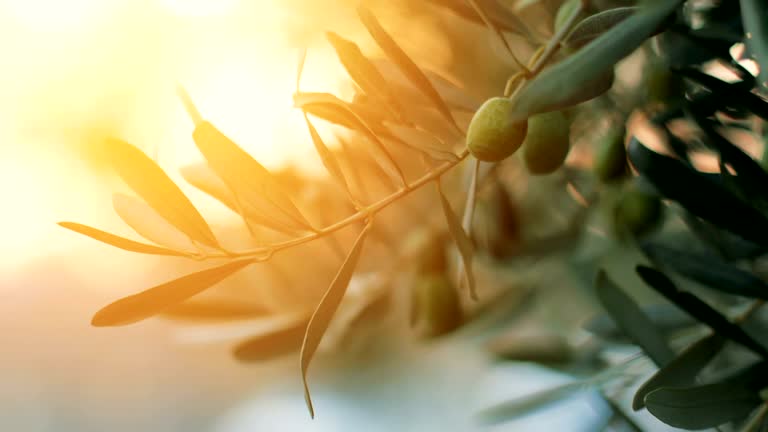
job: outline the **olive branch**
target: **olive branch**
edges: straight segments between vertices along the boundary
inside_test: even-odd
[[[460,253],[462,277],[467,281],[471,297],[477,299],[472,268],[473,245],[467,233],[472,222],[479,163],[472,164],[472,180],[462,219],[454,211],[440,185],[441,177],[471,157],[472,148],[465,146],[466,134],[454,117],[454,110],[474,111],[477,107],[465,100],[456,86],[417,65],[388,33],[371,11],[360,5],[357,15],[395,69],[407,79],[407,85],[397,87],[386,79],[375,62],[364,55],[356,44],[330,31],[326,36],[347,72],[362,92],[350,103],[331,94],[300,92],[306,50],[300,58],[293,104],[302,111],[312,142],[328,174],[344,191],[355,213],[323,227],[314,226],[272,173],[203,117],[187,92],[181,89],[178,94],[194,125],[193,140],[207,163],[181,171],[186,180],[239,214],[256,241],[259,227],[288,235],[287,239],[233,252],[223,247],[202,215],[181,190],[155,162],[135,146],[115,138],[106,143],[113,165],[123,180],[141,199],[116,195],[114,206],[120,218],[151,243],[141,243],[79,223],[61,222],[61,226],[123,250],[146,254],[182,257],[200,261],[223,260],[227,262],[179,278],[108,304],[93,316],[92,326],[123,326],[158,315],[200,293],[250,265],[270,260],[276,253],[329,236],[352,225],[363,225],[352,247],[310,318],[283,331],[303,334],[300,365],[308,408],[314,417],[307,379],[308,367],[345,294],[378,212],[428,184],[436,184],[448,229]],[[563,26],[523,66],[509,50],[521,70],[511,78],[507,91],[515,107],[510,120],[525,121],[534,114],[566,108],[600,95],[608,89],[596,85],[586,89],[580,85],[592,83],[596,72],[612,72],[613,65],[640,45],[679,2],[670,2],[623,14],[621,18],[585,20],[575,25],[587,2],[578,0]],[[343,170],[336,154],[328,148],[309,115],[346,127],[362,135],[372,145],[368,148],[394,191],[369,204],[351,173]],[[586,47],[550,68],[548,63],[569,40],[603,40],[614,25],[625,18],[631,24],[607,44],[583,43]],[[484,1],[469,1],[469,5],[508,49],[505,30],[531,36],[525,26],[514,28],[503,26],[486,10]],[[392,144],[419,156],[427,169],[419,178],[409,180],[392,152]],[[416,92],[426,99],[430,115],[414,120],[402,102],[402,92]],[[147,225],[146,220],[184,234],[172,246]],[[568,89],[559,84],[561,74],[569,74],[572,83]],[[451,132],[448,139],[440,130],[447,126]],[[462,149],[456,150],[455,142],[461,141]],[[384,109],[371,109],[371,104]]]

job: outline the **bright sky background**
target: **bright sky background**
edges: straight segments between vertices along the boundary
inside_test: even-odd
[[[105,249],[91,240],[78,238],[55,225],[58,220],[72,220],[128,234],[111,210],[111,195],[115,185],[105,183],[82,159],[84,153],[92,152],[106,135],[116,135],[138,145],[174,174],[181,165],[202,160],[191,139],[192,127],[174,93],[178,82],[186,87],[205,116],[267,166],[276,167],[290,160],[306,164],[311,145],[298,112],[292,108],[298,45],[307,41],[312,30],[290,31],[301,26],[293,11],[302,0],[65,0],[0,0],[0,39],[4,40],[0,63],[0,204],[0,271],[13,268],[42,253],[60,253],[78,246]],[[336,92],[345,89],[346,77],[325,44],[314,43],[303,85],[308,89]],[[325,25],[334,18],[314,15],[319,25]]]

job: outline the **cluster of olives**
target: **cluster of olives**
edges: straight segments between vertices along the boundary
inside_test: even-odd
[[[496,97],[488,100],[477,111],[470,124],[467,134],[467,146],[470,153],[480,161],[495,162],[505,159],[523,147],[523,159],[530,173],[540,175],[552,173],[564,163],[570,149],[570,122],[562,112],[556,111],[537,114],[526,120],[518,122],[512,121],[513,101],[504,97]]]

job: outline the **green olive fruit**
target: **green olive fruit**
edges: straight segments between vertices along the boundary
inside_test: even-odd
[[[472,119],[467,132],[467,146],[469,151],[473,156],[482,161],[492,162],[501,161],[514,153],[521,145],[526,135],[528,127],[527,121],[519,122],[511,122],[514,104],[509,98],[495,97],[486,101],[477,111]]]
[[[648,193],[639,189],[635,186],[632,186],[624,192],[618,200],[614,209],[614,223],[616,231],[619,236],[626,234],[631,234],[635,236],[640,236],[648,233],[658,226],[662,218],[663,207],[660,199],[656,196]]]
[[[596,176],[601,182],[605,183],[616,180],[624,176],[628,172],[627,165],[627,157],[626,148],[624,143],[625,131],[624,124],[621,127],[613,128],[600,141],[599,146],[595,155],[593,169]]]
[[[413,291],[412,318],[415,322],[419,335],[426,338],[438,337],[454,330],[463,323],[463,315],[458,292],[445,274],[423,274],[418,276],[414,282]]]
[[[570,123],[564,114],[559,111],[554,111],[535,115],[529,119],[528,133],[523,145],[523,158],[529,173],[536,175],[542,175],[551,173],[558,169],[564,162],[570,150]]]

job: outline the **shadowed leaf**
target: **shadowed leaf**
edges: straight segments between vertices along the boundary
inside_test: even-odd
[[[726,190],[720,185],[681,161],[652,151],[633,137],[628,148],[629,159],[642,176],[649,180],[664,197],[676,201],[694,215],[711,222],[720,227],[751,241],[768,246],[768,220],[756,210]]]
[[[568,58],[544,71],[521,89],[516,98],[513,120],[524,120],[535,114],[564,108],[572,104],[573,94],[582,90],[584,85],[609,71],[621,60],[637,49],[676,8],[681,4],[683,0],[665,0],[653,2],[612,28]]]
[[[690,345],[672,361],[660,369],[644,383],[635,393],[632,406],[634,410],[641,410],[645,405],[645,397],[651,392],[662,387],[682,387],[694,384],[697,376],[721,350],[726,340],[717,334],[711,334]]]
[[[645,283],[651,287],[694,317],[720,334],[764,357],[768,357],[768,351],[751,337],[743,329],[729,321],[726,317],[691,293],[679,290],[666,275],[650,267],[640,265],[636,267],[637,273]]]
[[[599,270],[596,280],[596,292],[599,299],[604,308],[610,315],[621,329],[628,335],[633,342],[640,346],[643,350],[654,362],[657,366],[662,367],[674,358],[674,353],[653,323],[630,297],[625,293],[606,275],[604,271]]]
[[[648,242],[642,245],[642,249],[651,260],[684,276],[716,290],[731,294],[768,300],[768,284],[750,273],[741,270],[713,256],[691,253],[659,244]]]
[[[390,60],[398,66],[402,72],[411,82],[414,86],[424,94],[448,122],[458,130],[461,130],[452,115],[446,103],[434,87],[422,70],[418,66],[386,31],[372,12],[364,6],[360,5],[357,10],[361,20],[371,35]]]
[[[159,215],[148,205],[143,201],[137,198],[130,196],[117,193],[113,195],[113,207],[118,216],[138,234],[152,242],[169,248],[175,250],[184,251],[191,254],[195,252],[195,246],[190,239]]]
[[[470,297],[474,300],[478,299],[473,268],[473,264],[474,248],[472,242],[467,234],[463,229],[461,221],[453,210],[449,202],[445,196],[438,180],[436,183],[439,195],[441,200],[441,204],[446,220],[449,231],[455,242],[461,256],[470,293]]]
[[[693,387],[673,388],[661,388],[648,394],[645,399],[648,410],[655,416],[671,426],[694,430],[715,427],[731,421],[741,420],[756,408],[762,401],[758,393],[762,386],[766,385],[766,378],[768,370],[766,363],[762,362],[747,368],[734,376],[720,382]]]
[[[617,8],[609,9],[587,17],[574,26],[573,30],[569,33],[564,43],[569,46],[577,48],[584,46],[627,18],[637,11],[638,7],[619,7]]]
[[[157,213],[192,239],[208,246],[218,248],[219,244],[207,223],[198,211],[179,188],[157,164],[140,150],[127,142],[116,139],[108,139],[107,144],[107,150],[118,173],[128,186],[153,208]]]
[[[301,348],[305,333],[307,329],[308,321],[302,319],[301,321],[289,323],[276,329],[254,336],[238,344],[233,351],[235,358],[239,361],[247,363],[266,361],[296,352]]]
[[[654,326],[665,333],[673,332],[681,328],[695,325],[697,322],[687,314],[675,306],[667,303],[644,306],[641,308],[644,314],[653,322]],[[588,331],[602,338],[609,339],[614,339],[619,338],[624,335],[621,330],[617,327],[614,320],[605,314],[600,314],[591,319],[584,324],[583,328]]]
[[[252,263],[254,259],[244,259],[190,274],[147,290],[140,293],[123,298],[101,309],[94,316],[91,323],[95,327],[120,326],[130,324],[149,318],[163,312],[170,307],[176,305],[205,290]]]
[[[58,225],[78,233],[85,235],[94,239],[126,251],[148,254],[174,256],[187,256],[187,254],[182,252],[169,249],[153,245],[145,244],[121,237],[101,230],[77,223],[71,222],[59,222]]]
[[[345,294],[350,281],[353,275],[363,247],[365,238],[372,224],[368,223],[358,236],[347,257],[312,315],[306,330],[301,348],[301,366],[306,402],[311,416],[314,417],[314,411],[307,381],[307,371],[313,357],[329,325]]]

